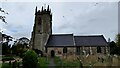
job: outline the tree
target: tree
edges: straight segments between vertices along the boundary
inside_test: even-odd
[[[28,50],[28,51],[24,53],[23,62],[23,68],[34,68],[32,67],[37,68],[38,60],[38,55],[32,50]]]
[[[120,34],[117,34],[116,37],[116,45],[120,47]]]
[[[115,40],[117,41],[115,42],[113,41],[109,43],[110,47],[110,54],[114,55],[115,54],[120,55],[120,34],[117,34]]]
[[[110,42],[109,46],[110,44],[110,54],[116,54],[115,50],[116,52],[115,48],[116,50],[116,44],[113,40],[112,42]]]
[[[21,57],[22,57],[22,54],[28,49],[29,39],[24,37],[21,38],[16,41],[14,41],[14,45],[12,47],[12,53],[17,55]]]
[[[10,47],[8,46],[8,42],[4,42],[2,45],[2,54],[5,55],[10,54]]]
[[[0,15],[0,21],[1,19],[4,23],[8,23],[5,21],[6,17],[7,16]],[[6,11],[1,8],[0,7],[0,12],[6,14],[8,14]]]

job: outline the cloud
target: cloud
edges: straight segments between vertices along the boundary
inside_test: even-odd
[[[117,3],[113,2],[99,2],[96,6],[96,3],[94,2],[63,2],[59,3],[57,2],[53,3],[50,2],[45,4],[48,4],[49,4],[51,9],[52,9],[53,20],[52,21],[53,29],[53,33],[74,33],[75,35],[92,34],[101,34],[105,35],[106,39],[107,38],[111,37],[110,38],[114,39],[114,37],[117,32]],[[40,7],[46,3],[36,3],[38,2],[32,3],[27,3],[29,2],[23,3],[19,3],[11,2],[9,3],[3,3],[3,8],[9,12],[9,16],[8,14],[7,17],[8,24],[6,25],[2,23],[2,25],[0,22],[0,27],[5,30],[6,33],[10,34],[16,38],[19,38],[24,36],[29,38],[31,37],[31,33],[33,29],[34,19],[34,11],[36,6],[38,6],[38,9],[40,9],[42,8]]]
[[[120,0],[1,0],[1,2],[7,2],[5,1],[10,2],[118,2]]]
[[[117,16],[118,15],[117,12],[118,14],[117,9],[117,3],[110,3],[108,2],[98,3],[98,5],[94,6],[95,3],[93,2],[89,2],[91,3],[73,3],[71,7],[71,4],[68,3],[65,5],[70,6],[68,7],[65,6],[65,8],[63,8],[64,12],[58,14],[63,15],[65,15],[63,16],[67,18],[63,19],[62,18],[62,23],[60,20],[59,24],[60,22],[59,26],[58,26],[54,28],[53,27],[53,31],[55,28],[55,32],[53,33],[58,32],[57,30],[61,31],[59,32],[68,33],[73,33],[77,35],[80,34],[78,35],[85,34],[102,34],[107,37],[106,38],[106,39],[110,37],[110,39],[111,37],[113,41],[114,39],[114,35],[117,34],[117,28],[118,30],[117,22],[118,24],[117,19],[118,19]],[[67,9],[74,8],[74,10],[71,14],[68,10],[67,12],[66,9],[67,7]],[[66,15],[69,14],[68,16]],[[110,32],[113,31],[112,33]],[[79,4],[81,5],[78,5]]]

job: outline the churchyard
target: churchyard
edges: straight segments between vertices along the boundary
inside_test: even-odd
[[[74,56],[60,57],[62,58],[58,57],[55,57],[55,62],[58,67],[73,67],[77,68],[81,67],[81,65],[84,67],[89,67],[87,68],[92,67],[97,67],[101,66],[106,67],[111,67],[109,66],[114,67],[115,66],[116,67],[120,66],[120,56],[116,56],[115,54],[115,56],[111,55],[112,56],[105,56],[97,58],[99,57],[94,55],[89,55],[88,57],[84,56],[80,57],[82,56]]]
[[[56,57],[55,55],[54,60],[54,61],[56,68],[62,68],[60,67],[67,68],[79,68],[84,67],[82,68],[86,67],[85,68],[94,67],[98,67],[101,66],[106,67],[110,66],[108,67],[112,66],[110,67],[116,67],[120,66],[120,56],[114,55],[106,56],[108,55],[104,56],[98,56],[94,55],[84,56],[80,56],[70,55],[72,56],[68,56]],[[13,59],[10,57],[4,57],[6,56],[2,57],[5,59],[6,58],[10,58],[6,61],[0,61],[3,63],[0,63],[1,68],[14,68],[15,65],[17,68],[22,68],[22,58],[21,58],[18,56],[12,56],[15,58]],[[50,61],[51,57],[45,57],[47,56],[40,57],[39,55],[38,60],[38,68],[49,68]],[[16,64],[15,62],[16,59]],[[11,59],[13,60],[10,60]]]

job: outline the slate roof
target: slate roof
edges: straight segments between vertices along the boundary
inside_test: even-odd
[[[75,40],[76,46],[107,46],[108,45],[106,40],[105,39],[103,35],[95,35],[93,36],[74,36]]]
[[[68,47],[72,46],[73,47],[74,46],[73,35],[74,34],[54,34],[56,35],[51,35],[49,38],[46,46],[49,47],[59,47],[70,46]]]
[[[64,47],[64,46],[68,47],[81,46],[108,46],[108,44],[103,35],[99,35],[87,36],[73,36],[73,34],[54,34],[56,35],[51,35],[48,40],[46,47]]]

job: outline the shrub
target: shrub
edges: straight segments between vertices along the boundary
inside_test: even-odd
[[[37,68],[38,60],[38,55],[32,50],[28,50],[28,51],[24,53],[23,60],[23,68]]]
[[[12,57],[4,57],[3,56],[2,61],[6,61],[13,60],[15,59]]]
[[[7,63],[2,63],[2,67],[0,68],[12,68],[12,66]]]

